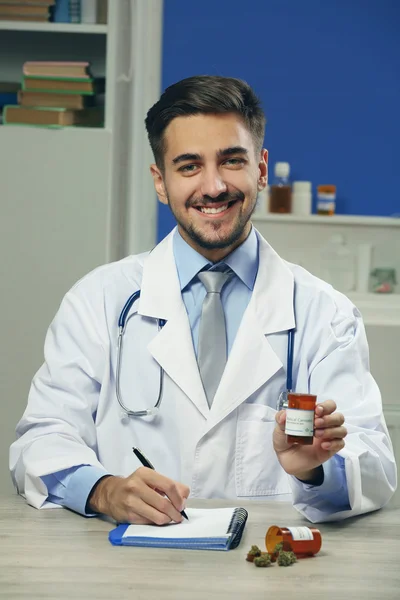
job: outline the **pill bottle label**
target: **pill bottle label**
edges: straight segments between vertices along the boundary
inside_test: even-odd
[[[290,409],[286,409],[286,423],[285,432],[287,435],[302,436],[313,436],[314,426],[314,410]]]
[[[308,527],[287,527],[287,528],[290,532],[294,541],[308,540],[312,540],[314,539],[313,535],[311,531]]]
[[[336,203],[333,201],[322,200],[318,200],[317,203],[317,209],[327,211],[335,211]]]

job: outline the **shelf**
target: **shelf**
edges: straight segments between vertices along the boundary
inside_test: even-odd
[[[85,132],[85,134],[95,136],[105,132],[109,133],[109,130],[105,127],[87,127],[79,126],[57,127],[46,127],[22,124],[18,124],[4,125],[0,124],[1,137],[0,140],[0,147],[6,147],[10,140],[16,139],[23,140],[23,143],[35,143],[35,139],[39,136],[48,135],[46,136],[66,135],[79,137],[80,133]]]
[[[291,214],[255,213],[251,219],[255,222],[301,223],[306,224],[339,225],[358,226],[379,226],[400,227],[400,218],[392,217],[367,216],[349,215],[335,215],[331,216],[313,215],[303,216]]]
[[[0,30],[2,30],[36,32],[61,33],[99,34],[103,35],[107,34],[108,26],[105,24],[88,24],[80,23],[82,24],[61,23],[43,22],[15,21],[0,21]]]

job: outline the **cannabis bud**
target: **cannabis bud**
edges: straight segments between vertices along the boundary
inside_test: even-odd
[[[246,560],[250,562],[253,562],[256,557],[260,557],[262,553],[261,552],[260,548],[256,545],[252,545],[250,550],[247,555]]]
[[[271,554],[271,561],[275,563],[277,560],[279,554],[283,549],[283,543],[277,543],[275,547],[273,552]]]
[[[268,567],[271,563],[271,559],[269,554],[267,553],[262,553],[261,556],[255,558],[254,561],[255,566],[260,567]]]
[[[296,556],[292,551],[286,552],[284,551],[280,551],[278,557],[277,561],[279,566],[289,566],[295,562],[297,561]]]

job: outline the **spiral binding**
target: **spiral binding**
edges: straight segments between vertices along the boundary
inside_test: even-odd
[[[248,511],[243,508],[236,508],[232,516],[228,529],[227,533],[231,534],[231,540],[229,545],[229,549],[235,549],[239,545],[248,516]]]

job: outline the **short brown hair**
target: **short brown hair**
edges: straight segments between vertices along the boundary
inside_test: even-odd
[[[165,143],[164,132],[171,121],[176,117],[203,114],[236,113],[242,118],[252,135],[257,152],[262,149],[266,119],[260,101],[250,86],[244,81],[239,79],[219,76],[202,75],[184,79],[168,87],[157,102],[148,111],[145,123],[149,141],[158,167],[163,169],[164,165]]]

